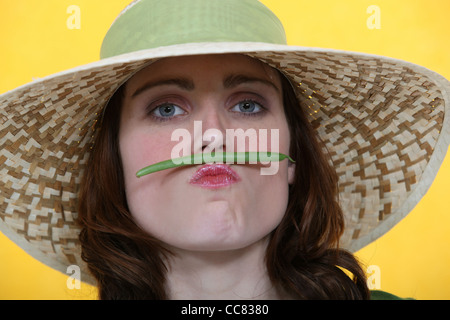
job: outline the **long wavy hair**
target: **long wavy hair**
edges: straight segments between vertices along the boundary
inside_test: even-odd
[[[299,102],[288,80],[281,74],[284,109],[288,123],[291,139],[290,154],[296,161],[294,183],[289,186],[289,198],[286,212],[281,222],[270,236],[265,259],[269,277],[274,285],[296,299],[369,299],[365,274],[356,259],[351,253],[339,248],[339,239],[344,229],[344,217],[338,202],[338,179],[335,171],[323,150],[323,146]],[[125,89],[122,85],[111,99],[102,116],[100,128],[95,140],[80,188],[78,222],[82,229],[79,237],[82,247],[82,257],[97,281],[100,299],[167,299],[166,284],[166,260],[171,253],[166,250],[160,241],[142,230],[134,221],[127,205],[118,139],[121,107]]]

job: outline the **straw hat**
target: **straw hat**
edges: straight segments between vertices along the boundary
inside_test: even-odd
[[[352,251],[356,251],[386,232],[412,210],[430,186],[443,160],[450,141],[450,83],[440,75],[415,64],[379,56],[325,49],[287,46],[283,27],[274,14],[256,0],[163,0],[139,0],[130,4],[113,23],[104,40],[99,61],[50,76],[20,87],[0,96],[0,230],[32,256],[52,267],[65,273],[69,265],[76,264],[86,270],[81,258],[76,224],[78,187],[98,126],[98,116],[116,89],[136,72],[157,59],[173,56],[224,53],[241,53],[259,59],[283,72],[294,85],[299,100],[310,116],[310,120],[329,151],[340,179],[340,197],[347,225],[340,244]],[[85,272],[81,280],[93,283],[91,277]]]

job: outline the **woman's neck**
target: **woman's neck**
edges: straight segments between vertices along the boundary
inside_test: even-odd
[[[267,244],[266,239],[241,249],[228,251],[195,251],[173,250],[174,256],[170,258],[169,270],[166,278],[167,282],[169,297],[171,299],[225,299],[229,300],[238,299],[281,299],[280,294],[273,286],[267,274],[264,257]]]

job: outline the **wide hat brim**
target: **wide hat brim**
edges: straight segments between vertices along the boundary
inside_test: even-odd
[[[340,195],[346,226],[340,245],[352,251],[358,250],[385,233],[412,210],[429,188],[445,156],[450,140],[450,83],[443,77],[425,68],[407,62],[379,56],[334,50],[249,42],[216,42],[173,45],[125,54],[105,59],[44,78],[0,95],[0,230],[32,256],[65,274],[69,265],[79,265],[83,271],[82,281],[94,283],[81,259],[78,237],[79,229],[76,224],[78,188],[98,126],[99,115],[115,90],[136,72],[157,59],[185,55],[240,53],[259,59],[284,73],[294,85],[297,95],[330,155],[339,177]]]

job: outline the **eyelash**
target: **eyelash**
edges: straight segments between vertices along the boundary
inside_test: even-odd
[[[253,103],[260,107],[260,111],[256,112],[246,112],[230,111],[244,117],[259,117],[263,115],[267,112],[267,108],[261,103],[258,101],[254,99],[245,99],[240,101],[233,105],[231,109],[235,108],[237,106],[242,103]],[[160,107],[169,106],[175,106],[179,108],[184,110],[184,109],[177,105],[173,103],[167,102],[163,102],[165,103],[158,104],[158,105],[147,112],[152,119],[159,122],[166,122],[171,120],[176,116],[164,117],[156,116],[154,112],[160,108]]]

